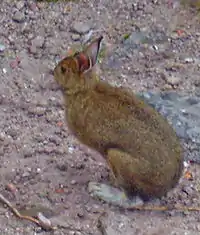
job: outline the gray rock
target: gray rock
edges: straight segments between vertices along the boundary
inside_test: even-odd
[[[105,235],[122,235],[120,234],[127,235],[137,234],[144,235],[155,235],[159,234],[166,235],[198,235],[199,233],[192,230],[189,230],[175,227],[172,225],[167,224],[167,225],[163,224],[161,220],[159,224],[159,220],[157,224],[149,224],[148,221],[142,221],[143,225],[136,217],[134,220],[129,218],[128,216],[122,215],[117,214],[113,212],[108,212],[108,213],[100,218],[99,221],[98,227],[102,234]]]
[[[42,48],[44,44],[45,40],[46,39],[42,36],[39,36],[35,37],[32,41],[32,46],[33,46],[37,48]]]
[[[93,30],[90,30],[89,32],[83,35],[81,39],[82,39],[82,43],[85,44],[91,39],[93,34]]]
[[[136,31],[132,33],[131,34],[124,42],[124,45],[131,45],[133,46],[139,44],[146,44],[153,45],[163,43],[167,41],[168,39],[165,32],[160,32],[159,30],[157,31]]]
[[[80,34],[74,33],[71,35],[72,40],[76,41],[80,40]]]
[[[18,130],[14,128],[10,127],[12,128],[9,128],[6,132],[6,134],[14,138],[17,137],[18,133]]]
[[[32,54],[36,54],[37,52],[37,48],[33,45],[31,45],[29,49],[30,53]]]
[[[21,26],[21,32],[24,33],[30,33],[31,32],[31,28],[29,24],[26,22],[24,22]]]
[[[34,12],[38,9],[36,8],[40,8],[41,5],[41,7],[42,9],[42,5],[43,3],[40,5],[39,3],[37,6],[37,3],[33,1],[27,1],[27,5],[30,10]]]
[[[75,22],[72,28],[72,32],[73,31],[76,33],[80,34],[84,34],[89,32],[91,28],[91,25],[89,23],[81,22]]]
[[[165,75],[165,79],[167,83],[174,86],[179,84],[181,82],[181,78],[179,77],[173,76]]]
[[[123,66],[124,62],[123,63],[124,58],[129,57],[127,58],[132,58],[132,55],[137,53],[140,52],[140,57],[142,56],[143,57],[144,48],[145,48],[147,44],[150,48],[154,47],[154,51],[156,49],[164,52],[166,57],[170,57],[172,53],[167,53],[165,49],[166,45],[164,45],[168,43],[168,37],[164,31],[156,30],[148,30],[150,31],[144,30],[140,30],[137,26],[134,32],[133,32],[129,35],[125,35],[123,39],[121,44],[115,48],[114,53],[107,58],[107,64],[109,68],[112,68],[117,69]]]
[[[19,11],[20,10],[24,7],[25,4],[24,1],[17,1],[16,3],[16,7]]]
[[[25,14],[24,13],[20,11],[16,11],[13,16],[12,19],[17,22],[20,23],[24,22],[25,18]]]
[[[146,92],[141,94],[136,94],[146,102],[153,107],[165,117],[173,127],[177,134],[181,140],[184,146],[186,151],[185,156],[186,160],[189,160],[200,164],[200,95],[192,96],[185,94],[178,94],[175,92],[166,92],[160,93]]]
[[[136,31],[132,33],[131,34],[124,42],[125,45],[130,45],[130,44],[132,45],[142,43],[146,41],[147,40],[147,36],[145,32]]]
[[[199,145],[200,143],[200,127],[196,127],[192,128],[192,127],[188,129],[187,132],[188,137],[194,142],[198,143]]]

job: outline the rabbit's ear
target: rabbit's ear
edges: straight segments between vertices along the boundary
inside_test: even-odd
[[[82,52],[76,54],[75,57],[77,60],[79,66],[79,70],[82,74],[83,73],[89,70],[96,64],[99,51],[100,47],[101,40],[103,39],[103,36],[101,36],[95,40],[88,45]]]
[[[85,48],[84,53],[87,54],[91,62],[91,65],[92,67],[96,64],[99,51],[101,42],[103,38],[103,36],[100,36],[100,37],[96,39],[92,42]]]

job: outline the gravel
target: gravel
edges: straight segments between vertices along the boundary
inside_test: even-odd
[[[137,1],[122,0],[110,1],[66,1],[50,2],[30,0],[2,0],[0,12],[0,117],[1,129],[0,133],[1,181],[0,189],[4,196],[19,208],[31,207],[39,204],[54,211],[56,215],[50,218],[54,224],[59,226],[54,235],[72,234],[103,235],[97,225],[98,219],[103,210],[110,215],[103,227],[107,235],[133,233],[140,235],[149,234],[199,234],[199,212],[184,213],[175,211],[163,213],[159,212],[125,211],[112,207],[92,198],[87,191],[88,181],[108,182],[108,169],[101,156],[79,143],[69,131],[65,123],[62,95],[58,90],[52,75],[52,71],[58,61],[65,56],[70,47],[79,48],[81,43],[86,42],[99,35],[104,35],[98,71],[102,79],[115,85],[128,87],[165,116],[175,129],[184,146],[187,169],[192,173],[193,180],[189,180],[183,176],[175,189],[171,191],[167,197],[160,201],[165,205],[185,205],[193,207],[199,207],[200,149],[199,135],[200,131],[200,92],[200,60],[199,56],[200,26],[193,11],[183,8],[178,1],[149,1],[145,0]],[[53,234],[42,230],[32,223],[16,218],[3,204],[0,208],[0,234],[11,235],[22,234]],[[12,184],[15,189],[15,193],[8,191],[6,185]]]

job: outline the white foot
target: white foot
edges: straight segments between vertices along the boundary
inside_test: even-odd
[[[128,209],[133,208],[134,210],[134,207],[141,206],[145,203],[143,201],[139,196],[135,196],[131,198],[127,197],[127,196],[124,191],[123,191],[119,189],[105,184],[94,182],[89,182],[88,186],[88,190],[92,197],[95,197],[100,199],[103,201],[113,205]]]

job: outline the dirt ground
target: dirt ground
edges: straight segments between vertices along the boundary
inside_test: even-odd
[[[89,181],[107,181],[108,172],[105,163],[99,155],[79,143],[70,133],[65,124],[62,95],[58,90],[52,75],[52,70],[59,59],[63,57],[71,45],[79,44],[96,35],[102,34],[104,38],[104,45],[107,49],[107,59],[100,64],[100,73],[102,77],[112,83],[129,87],[132,91],[161,90],[170,90],[174,89],[178,92],[187,92],[192,93],[198,91],[200,86],[200,59],[199,55],[200,31],[200,25],[195,11],[181,7],[178,1],[152,1],[142,0],[138,1],[122,0],[62,1],[55,3],[28,1],[1,0],[0,11],[0,116],[0,156],[1,160],[0,169],[1,177],[0,192],[18,208],[31,207],[38,204],[50,209],[45,213],[59,229],[52,231],[44,231],[34,224],[30,222],[16,218],[10,210],[2,205],[0,209],[0,234],[10,235],[37,234],[52,234],[59,235],[63,234],[78,235],[82,234],[101,235],[128,234],[132,235],[181,234],[195,235],[200,233],[199,212],[153,212],[123,211],[118,208],[112,207],[92,198],[87,191],[87,185]],[[196,164],[190,164],[188,169],[192,177],[183,177],[179,185],[162,200],[163,204],[169,205],[173,204],[187,206],[200,207],[199,185],[200,173],[200,166]],[[149,38],[142,46],[138,46],[137,41],[142,37],[131,33],[138,32],[139,28],[145,35],[148,31]],[[108,219],[102,222],[99,230],[98,218],[103,211],[107,212]]]

